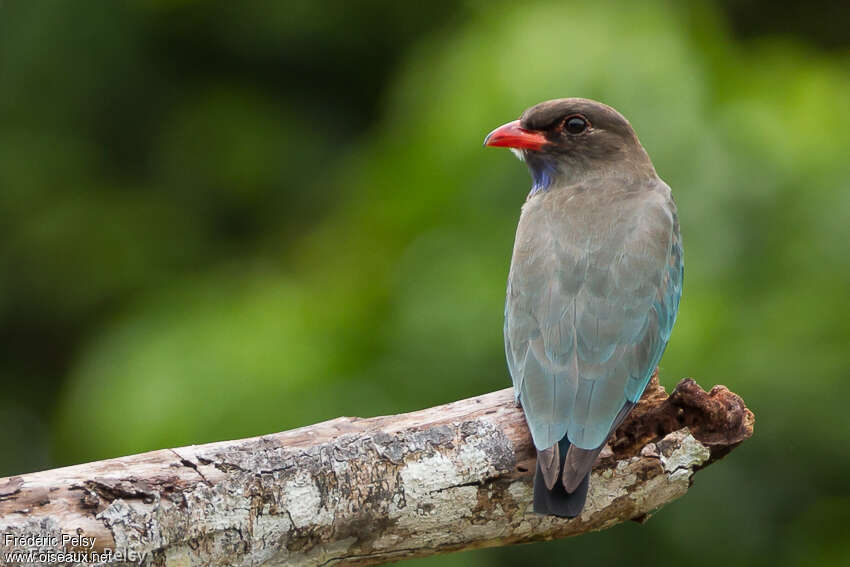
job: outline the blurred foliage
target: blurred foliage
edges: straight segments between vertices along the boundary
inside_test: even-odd
[[[585,564],[838,565],[850,563],[850,547],[841,529],[850,519],[848,398],[850,394],[850,159],[850,60],[831,35],[828,52],[810,43],[812,33],[733,36],[724,12],[709,4],[437,2],[419,6],[374,1],[361,3],[21,2],[0,3],[0,385],[1,475],[165,447],[266,433],[340,416],[397,413],[506,387],[501,332],[504,285],[516,220],[529,183],[526,171],[506,152],[480,148],[484,134],[542,99],[582,95],[608,102],[629,117],[678,201],[686,252],[685,292],[676,330],[661,366],[668,388],[684,376],[727,385],[742,395],[757,415],[756,436],[720,465],[701,472],[693,491],[643,526],[630,525],[572,540],[429,559],[422,564],[559,564],[568,558]],[[775,11],[755,32],[779,30]]]

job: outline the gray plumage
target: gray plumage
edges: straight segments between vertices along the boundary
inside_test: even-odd
[[[574,516],[581,508],[587,490],[586,479],[609,435],[634,407],[660,359],[675,320],[682,284],[682,253],[676,209],[669,187],[661,180],[627,121],[612,108],[586,99],[562,99],[531,107],[512,128],[511,147],[519,147],[535,181],[533,189],[522,209],[508,280],[504,328],[506,355],[516,395],[523,408],[538,454],[538,465],[546,493],[535,490],[535,508],[545,513]],[[588,124],[579,134],[566,131],[581,124],[565,122],[576,115]],[[565,492],[562,498],[556,490],[559,478]],[[564,502],[580,492],[567,507]]]

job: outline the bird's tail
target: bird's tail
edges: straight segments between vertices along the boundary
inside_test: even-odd
[[[577,447],[572,447],[566,436],[558,444],[545,451],[538,451],[536,471],[534,482],[533,504],[535,513],[571,518],[579,515],[585,504],[589,485],[590,467],[581,471],[582,476],[574,479],[570,473],[571,466],[567,461],[568,453],[575,454]],[[598,450],[592,450],[591,466],[598,454]],[[568,492],[565,485],[571,485],[572,491]]]
[[[544,450],[538,450],[533,500],[535,512],[571,518],[577,516],[583,508],[587,497],[591,469],[611,434],[625,419],[637,403],[627,401],[616,415],[606,440],[595,449],[582,449],[570,443],[566,434],[556,445]]]

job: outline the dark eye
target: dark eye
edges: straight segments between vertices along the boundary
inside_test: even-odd
[[[574,115],[565,119],[563,127],[565,131],[571,134],[579,134],[585,131],[588,127],[588,123],[584,117],[578,115]]]

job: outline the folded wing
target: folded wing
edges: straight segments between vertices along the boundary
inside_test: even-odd
[[[526,209],[521,220],[508,283],[505,319],[506,354],[513,382],[538,451],[550,448],[566,435],[570,443],[563,482],[578,483],[590,468],[618,419],[623,419],[645,388],[669,338],[681,295],[682,254],[674,205],[664,184],[657,191],[590,194],[591,188],[577,196],[561,195],[563,201]]]

